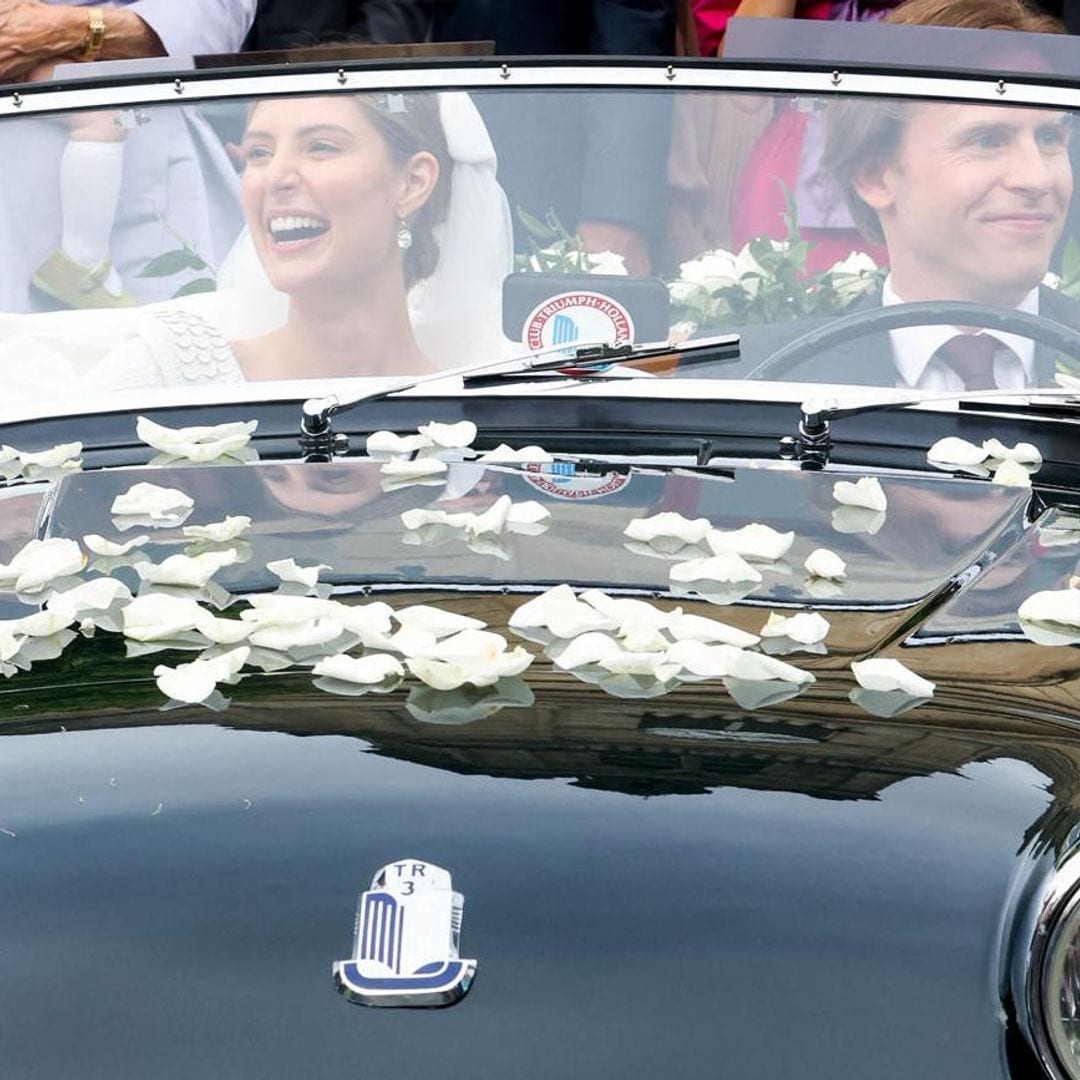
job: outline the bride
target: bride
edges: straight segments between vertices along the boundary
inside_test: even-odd
[[[175,300],[143,313],[137,334],[92,367],[87,379],[95,388],[122,389],[277,379],[416,373],[438,370],[457,358],[430,355],[416,339],[421,332],[429,350],[464,334],[473,350],[498,331],[499,290],[512,258],[507,200],[494,179],[494,153],[476,109],[465,94],[364,94],[262,100],[250,108],[242,144],[241,200],[247,229],[231,259],[244,281],[234,302],[285,307],[285,322],[269,332],[228,342],[213,323]]]

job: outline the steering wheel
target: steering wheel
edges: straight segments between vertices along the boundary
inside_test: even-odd
[[[794,368],[823,351],[866,335],[914,325],[938,325],[969,326],[1015,333],[1070,354],[1080,356],[1080,330],[1058,322],[1044,315],[965,301],[903,303],[860,310],[811,329],[779,348],[747,374],[747,378],[776,380],[788,375]]]

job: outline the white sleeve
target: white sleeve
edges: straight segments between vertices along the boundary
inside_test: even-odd
[[[239,52],[255,16],[256,0],[137,0],[127,8],[140,17],[159,37],[168,55],[185,57],[207,54]]]

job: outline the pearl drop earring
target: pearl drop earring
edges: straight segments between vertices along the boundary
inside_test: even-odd
[[[404,220],[401,220],[396,236],[399,248],[404,251],[408,250],[413,245],[413,237],[412,232]]]

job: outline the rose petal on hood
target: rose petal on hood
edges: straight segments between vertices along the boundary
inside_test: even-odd
[[[875,658],[862,661],[852,661],[851,670],[860,686],[869,691],[890,691],[899,690],[912,697],[927,698],[934,694],[935,684],[931,681],[917,675],[898,660],[890,658]]]
[[[511,615],[508,625],[512,628],[545,627],[551,614],[577,602],[577,597],[573,589],[568,584],[560,584],[549,589],[519,606]]]
[[[23,469],[34,467],[45,469],[61,469],[68,467],[75,469],[81,464],[82,443],[78,441],[56,445],[44,451],[32,452],[23,451],[8,447],[2,449],[13,451],[13,456],[17,457]],[[1,455],[0,461],[6,460]]]
[[[417,604],[393,611],[393,618],[403,627],[422,630],[437,639],[468,630],[481,630],[487,625],[481,620],[430,605]]]
[[[994,470],[991,482],[1011,487],[1031,487],[1031,473],[1027,467],[1012,459],[1006,459]]]
[[[838,581],[846,579],[846,563],[835,553],[828,549],[818,548],[813,551],[804,562],[804,567],[812,577]]]
[[[624,528],[624,535],[633,540],[653,544],[660,540],[669,539],[679,541],[683,544],[698,544],[705,539],[712,527],[706,518],[688,519],[676,512],[665,511],[645,518],[634,519]]]
[[[195,504],[192,498],[181,491],[145,482],[137,482],[125,492],[115,497],[110,511],[113,516],[138,517],[146,516],[154,520],[171,518],[192,510]]]
[[[202,617],[209,614],[193,599],[168,596],[157,593],[149,593],[136,597],[122,609],[123,632],[126,637],[142,642],[149,642],[174,639],[189,631],[194,630]]]
[[[502,495],[488,508],[480,514],[471,515],[471,519],[466,525],[466,530],[470,535],[475,536],[498,534],[502,532],[508,520],[512,504],[510,496]]]
[[[1038,592],[1028,597],[1020,606],[1017,618],[1023,621],[1048,623],[1076,628],[1080,628],[1080,590],[1071,588],[1063,590],[1050,590]]]
[[[696,641],[706,643],[721,643],[741,648],[751,647],[759,643],[759,636],[732,626],[719,620],[679,611],[670,617],[667,623],[667,630],[676,641]]]
[[[887,498],[877,477],[862,477],[857,482],[838,481],[834,484],[833,491],[834,498],[842,504],[883,512],[887,511]]]
[[[386,654],[373,654],[357,658],[346,654],[339,654],[319,660],[313,668],[313,674],[359,685],[373,685],[404,676],[404,667],[397,658]]]
[[[507,641],[500,635],[487,630],[469,629],[452,635],[438,642],[429,652],[430,658],[467,666],[474,663],[493,660],[507,650]]]
[[[171,667],[159,664],[153,671],[159,689],[171,699],[188,704],[199,704],[206,700],[216,690],[218,682],[234,682],[247,659],[250,651],[245,645],[210,659],[199,658],[191,662]]]
[[[299,584],[312,589],[318,582],[320,571],[333,569],[327,564],[317,564],[301,567],[291,558],[278,560],[266,564],[266,568],[283,582]]]
[[[135,549],[143,546],[151,540],[149,534],[139,534],[127,542],[117,543],[109,540],[97,534],[88,534],[82,538],[83,542],[87,549],[94,554],[107,557],[115,557],[125,555]]]
[[[746,650],[737,650],[731,661],[730,676],[745,681],[764,681],[775,680],[802,685],[815,682],[815,678],[811,673],[771,656]]]
[[[832,512],[830,522],[833,529],[841,534],[861,534],[876,535],[884,524],[887,516],[884,512],[871,510],[861,507],[842,505],[835,508]]]
[[[451,513],[438,509],[415,508],[402,513],[401,520],[406,529],[413,530],[422,528],[429,525],[444,525],[453,528],[463,528],[474,516],[470,513]]]
[[[420,434],[401,436],[389,430],[379,430],[368,436],[365,446],[367,455],[373,458],[389,457],[396,455],[408,455],[431,446],[431,440]]]
[[[32,539],[20,549],[8,564],[0,564],[0,586],[12,585],[17,593],[32,593],[39,591],[52,580],[80,573],[88,560],[76,541],[64,538],[50,538],[45,540]]]
[[[553,646],[551,650],[555,666],[564,670],[571,670],[591,664],[596,664],[620,651],[620,645],[606,633],[594,631],[585,633],[568,641],[564,646],[558,647]]]
[[[519,502],[513,502],[508,515],[508,526],[543,524],[551,519],[551,511],[537,500],[526,500]]]
[[[503,442],[493,449],[481,454],[476,460],[481,463],[502,464],[550,463],[555,459],[549,453],[539,446],[531,445],[516,449]]]
[[[60,611],[70,614],[70,621],[88,612],[103,612],[120,603],[126,603],[132,601],[132,595],[126,584],[116,579],[106,577],[95,579],[61,592],[53,592],[46,602],[46,609]]]
[[[955,465],[963,467],[981,464],[989,454],[985,442],[981,447],[959,437],[950,436],[941,439],[934,443],[927,452],[927,458],[930,463],[945,465]]]
[[[446,473],[448,468],[447,463],[437,458],[431,457],[419,457],[414,459],[394,458],[381,465],[380,471],[384,476],[393,480],[410,480],[431,477]]]
[[[217,425],[171,428],[139,416],[136,425],[136,434],[141,441],[171,457],[185,459],[198,463],[204,463],[233,454],[247,445],[258,425],[257,421],[234,422]]]
[[[830,630],[830,623],[817,612],[800,612],[794,615],[785,617],[776,613],[770,613],[766,623],[762,629],[761,634],[763,638],[774,638],[785,637],[804,645],[812,645],[824,640]]]
[[[685,639],[674,643],[668,650],[668,660],[679,665],[682,669],[702,678],[721,678],[731,674],[735,654],[741,651],[738,647],[727,643],[711,644],[702,641]]]
[[[1037,468],[1043,463],[1043,457],[1038,448],[1031,443],[1019,442],[1011,449],[996,438],[991,438],[983,442],[982,446],[986,456],[1004,461],[1011,460],[1020,464]]]
[[[717,555],[732,553],[746,559],[753,559],[763,561],[775,561],[784,557],[792,545],[795,536],[794,532],[782,533],[766,525],[758,523],[752,523],[736,530],[726,531],[711,529],[706,537],[709,548]]]
[[[433,422],[418,426],[419,434],[429,440],[435,446],[447,449],[467,448],[475,441],[477,434],[476,424],[468,420],[452,424]]]
[[[181,586],[193,588],[201,588],[207,585],[215,573],[236,561],[236,550],[229,549],[221,552],[206,552],[197,556],[177,554],[168,557],[161,564],[147,563],[138,563],[135,569],[141,579],[152,584]]]
[[[183,527],[182,532],[185,537],[217,543],[228,543],[241,537],[252,526],[252,519],[244,515],[233,516],[229,514],[224,520],[202,525],[189,525]]]
[[[672,564],[669,574],[672,581],[687,582],[706,580],[722,583],[752,582],[757,583],[762,581],[762,575],[739,555],[732,553],[726,553],[707,558]]]
[[[344,630],[341,622],[331,617],[321,617],[307,622],[285,626],[277,625],[264,625],[253,627],[247,639],[254,646],[288,652],[294,649],[315,647],[332,642],[341,637]]]

